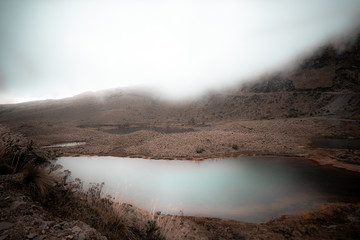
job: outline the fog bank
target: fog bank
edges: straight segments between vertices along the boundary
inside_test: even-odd
[[[359,26],[360,1],[356,0],[320,0],[230,1],[140,1],[50,1],[40,0],[32,1],[2,0],[0,4],[0,103],[17,102],[36,99],[67,97],[87,91],[121,87],[136,87],[147,88],[168,98],[177,99],[200,95],[209,90],[229,88],[243,81],[273,70],[278,70],[328,42],[336,42],[338,46],[342,46],[339,41],[352,36]]]

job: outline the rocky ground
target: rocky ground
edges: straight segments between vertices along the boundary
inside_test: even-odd
[[[0,218],[0,240],[10,239],[14,240],[21,239],[26,239],[43,240],[47,239],[51,240],[60,239],[76,239],[81,240],[90,239],[105,240],[107,238],[85,223],[77,220],[70,221],[63,219],[57,217],[45,210],[43,206],[38,202],[32,200],[27,192],[23,191],[21,177],[18,173],[17,175],[10,175],[0,176],[1,181],[0,188],[0,201],[1,205]]]

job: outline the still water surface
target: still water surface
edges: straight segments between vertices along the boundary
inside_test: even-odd
[[[64,143],[51,145],[41,147],[44,148],[49,148],[64,147],[71,147],[75,146],[84,145],[87,143],[85,142],[72,142],[68,143]]]
[[[298,212],[314,208],[322,203],[340,200],[345,201],[358,201],[360,194],[360,178],[359,174],[323,167],[309,161],[296,159],[262,158],[247,157],[200,161],[154,160],[131,158],[107,157],[60,157],[57,162],[72,172],[72,177],[81,179],[86,186],[90,183],[105,183],[104,190],[106,194],[110,194],[118,200],[132,204],[138,207],[170,214],[179,214],[180,210],[186,215],[204,216],[234,219],[251,222],[264,222],[281,215]]]

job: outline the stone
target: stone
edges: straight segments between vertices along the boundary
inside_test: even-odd
[[[333,229],[337,227],[337,225],[328,225],[330,226],[326,226],[326,228],[331,229]]]
[[[4,240],[9,236],[6,234],[1,236],[0,235],[0,240]]]
[[[9,222],[0,222],[0,231],[8,229],[14,226],[14,224]]]
[[[47,236],[45,235],[39,235],[41,236],[37,236],[37,237],[33,239],[36,240],[42,240],[47,239]]]
[[[73,234],[74,233],[78,233],[82,231],[82,229],[80,227],[76,226],[75,225],[72,229]]]
[[[31,239],[35,238],[38,234],[34,232],[33,232],[27,235],[28,240],[29,239]]]
[[[10,210],[14,210],[16,209],[21,205],[26,203],[22,201],[15,201],[11,204],[10,209]]]
[[[56,224],[52,227],[55,229],[62,229],[62,226],[60,224]]]
[[[347,216],[347,218],[349,221],[357,223],[360,222],[360,218],[354,215],[351,215]]]
[[[78,240],[85,240],[86,238],[85,234],[82,232],[78,235]]]

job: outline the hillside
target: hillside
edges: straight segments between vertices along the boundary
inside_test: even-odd
[[[261,77],[258,81],[248,82],[231,91],[211,93],[202,98],[180,102],[167,102],[147,92],[128,89],[116,89],[93,93],[86,93],[66,99],[40,101],[0,106],[0,123],[33,139],[38,146],[45,146],[58,143],[82,141],[87,145],[63,148],[54,148],[54,155],[73,154],[86,154],[128,156],[139,156],[157,158],[197,159],[244,155],[275,155],[311,158],[323,163],[327,163],[359,171],[360,157],[358,139],[360,128],[360,37],[356,42],[348,49],[339,53],[331,46],[322,48],[313,56],[304,60],[297,68]],[[342,141],[352,141],[350,148],[346,144],[342,147],[318,145],[318,141],[331,141],[335,139]]]

